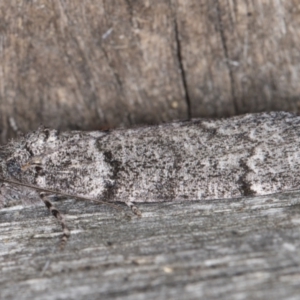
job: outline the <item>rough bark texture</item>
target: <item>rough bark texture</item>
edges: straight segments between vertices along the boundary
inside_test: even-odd
[[[299,111],[299,22],[299,1],[256,1],[164,0],[150,1],[54,0],[33,1],[3,0],[0,4],[0,105],[1,140],[3,144],[12,135],[15,122],[24,132],[35,129],[41,124],[60,129],[96,129],[106,127],[125,126],[138,123],[157,123],[174,119],[204,116],[227,116],[240,113],[268,110],[280,110]]]

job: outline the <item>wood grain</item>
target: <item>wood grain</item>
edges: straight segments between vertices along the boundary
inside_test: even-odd
[[[15,135],[11,123],[15,123],[24,132],[35,129],[41,124],[62,130],[69,129],[91,130],[136,124],[151,124],[192,117],[218,117],[250,112],[273,110],[299,111],[299,10],[298,1],[259,1],[159,0],[151,1],[57,0],[28,1],[24,0],[3,0],[0,4],[0,116],[1,142],[6,143],[9,138]]]
[[[71,238],[64,252],[56,250],[61,232],[59,225],[55,226],[55,219],[49,216],[44,207],[9,208],[0,211],[0,267],[1,271],[0,282],[1,299],[100,299],[228,299],[293,299],[299,296],[300,257],[299,253],[300,239],[299,225],[300,219],[299,201],[300,191],[259,197],[178,203],[140,204],[144,216],[140,219],[136,217],[128,218],[127,213],[121,214],[104,207],[70,200],[57,204],[61,211],[65,212],[67,221],[72,231]]]

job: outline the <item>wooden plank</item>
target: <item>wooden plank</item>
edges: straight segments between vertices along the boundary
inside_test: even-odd
[[[134,299],[272,299],[290,299],[299,295],[300,263],[300,233],[299,229],[300,215],[299,204],[300,190],[273,195],[236,199],[195,201],[178,203],[140,204],[140,208],[143,212],[143,218],[128,217],[129,212],[126,208],[123,214],[106,207],[70,200],[56,204],[65,215],[72,232],[71,238],[64,251],[57,250],[61,229],[43,206],[33,207],[12,207],[0,211],[0,267],[1,271],[0,282],[1,299]]]
[[[218,117],[250,112],[277,110],[299,111],[299,27],[299,4],[295,1],[254,1],[166,0],[138,1],[68,0],[42,0],[38,2],[5,0],[0,2],[0,100],[1,144],[16,134],[13,129],[15,124],[25,132],[36,129],[40,124],[62,130],[71,129],[90,130],[135,124],[151,124],[192,117]]]

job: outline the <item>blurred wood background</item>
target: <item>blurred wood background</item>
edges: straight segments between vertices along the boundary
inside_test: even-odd
[[[10,124],[15,124],[25,132],[34,129],[41,124],[60,129],[97,129],[138,124],[150,124],[194,117],[217,117],[268,110],[284,110],[298,112],[300,108],[299,68],[300,64],[300,5],[299,1],[244,0],[240,1],[178,0],[107,1],[101,0],[43,0],[37,1],[3,0],[0,4],[0,112],[1,142],[4,143],[15,134]]]
[[[151,0],[84,0],[1,0],[0,8],[0,142],[5,143],[10,138],[16,136],[16,126],[24,132],[35,129],[41,124],[63,130],[73,129],[92,130],[139,124],[151,124],[195,117],[219,117],[258,111],[281,110],[300,112],[300,87],[299,83],[300,61],[300,1],[268,0]],[[299,191],[263,197],[177,203],[140,204],[144,218],[132,217],[131,222],[123,215],[96,205],[69,200],[56,204],[65,215],[72,232],[71,238],[64,252],[56,251],[55,245],[61,235],[61,229],[44,207],[13,207],[0,210],[0,299],[228,299],[298,299],[300,274],[299,235]]]

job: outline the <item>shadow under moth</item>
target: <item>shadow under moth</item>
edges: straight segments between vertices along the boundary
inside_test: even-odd
[[[34,203],[41,198],[47,207],[59,221],[63,229],[62,248],[66,242],[70,233],[63,216],[50,201],[52,195],[60,195],[103,203],[123,202],[129,206],[135,214],[141,216],[141,212],[133,203],[147,202],[184,201],[208,199],[234,198],[243,196],[271,194],[300,187],[300,117],[287,112],[273,112],[269,113],[248,114],[225,119],[196,119],[155,126],[105,131],[84,132],[80,131],[62,132],[46,128],[41,128],[3,146],[0,151],[0,181],[2,181],[0,199],[0,208],[16,205]]]

